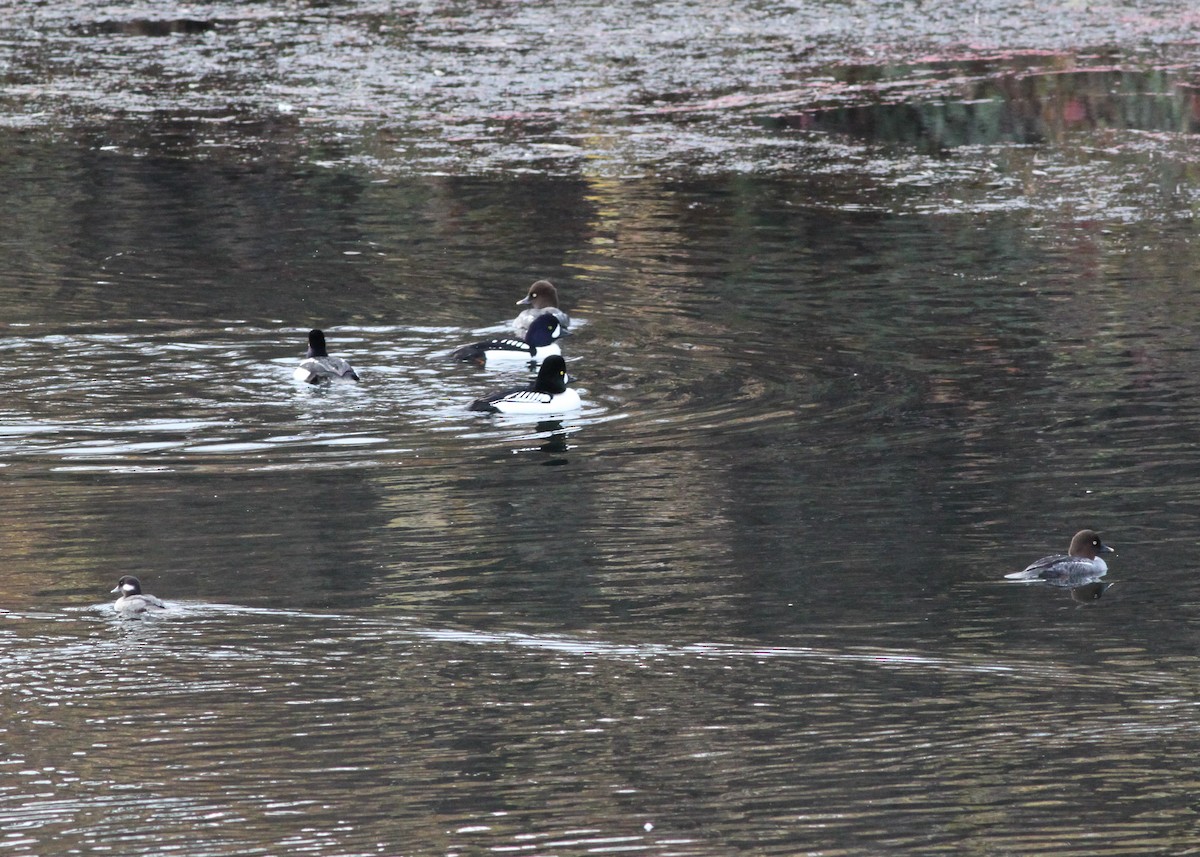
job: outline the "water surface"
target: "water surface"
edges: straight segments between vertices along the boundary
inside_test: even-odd
[[[1165,34],[1195,24],[1176,6],[1141,2],[1107,18],[1074,5],[1016,31],[999,11],[807,16],[810,7],[748,7],[712,29],[712,11],[599,9],[549,59],[528,46],[556,8],[419,6],[402,13],[358,4],[302,9],[239,5],[168,20],[151,8],[45,4],[13,18],[0,145],[0,350],[6,369],[0,408],[6,596],[0,606],[0,843],[9,854],[574,854],[1183,853],[1197,841],[1190,760],[1200,747],[1194,642],[1197,381],[1192,70],[1189,42]],[[575,322],[563,348],[585,408],[551,421],[504,420],[468,412],[472,398],[529,376],[453,363],[452,348],[505,329],[530,281],[556,281]],[[1118,547],[1104,591],[1007,584],[1002,575],[1065,545],[1085,525]],[[290,380],[313,325],[361,372],[362,384],[312,388]],[[156,621],[119,621],[106,593],[127,572],[172,606]],[[798,28],[768,40],[769,24],[826,19],[797,54]]]

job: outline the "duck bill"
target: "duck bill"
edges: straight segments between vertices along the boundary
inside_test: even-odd
[[[118,587],[114,587],[111,591],[110,589],[110,594],[115,594],[120,593],[121,589],[118,585]]]
[[[1102,544],[1099,549],[1101,553],[1110,553],[1116,555],[1115,549],[1111,546],[1106,544]]]
[[[517,301],[516,305],[520,306],[521,305],[527,305],[531,303],[531,297],[527,295],[526,297]]]

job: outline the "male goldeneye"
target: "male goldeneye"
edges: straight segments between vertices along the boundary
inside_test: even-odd
[[[117,612],[128,617],[138,617],[148,614],[153,614],[166,609],[165,603],[155,596],[142,593],[140,582],[135,576],[124,576],[119,579],[116,587],[110,592],[119,595],[114,605]]]
[[[522,311],[513,322],[513,329],[518,337],[524,338],[533,320],[543,314],[553,315],[558,321],[565,333],[569,327],[570,323],[569,315],[559,308],[557,288],[548,280],[538,280],[532,284],[526,297],[516,302],[520,306],[530,306]]]
[[[1099,535],[1094,530],[1086,529],[1080,531],[1072,538],[1067,555],[1052,555],[1041,558],[1020,571],[1006,574],[1006,579],[1026,581],[1040,580],[1065,584],[1082,583],[1094,580],[1107,573],[1107,564],[1098,554],[1115,552],[1113,548],[1103,543]]]
[[[339,379],[359,381],[359,377],[348,362],[342,358],[329,356],[326,349],[325,337],[321,330],[315,329],[309,332],[306,357],[294,371],[293,377],[297,380],[312,384]]]
[[[543,314],[533,320],[523,341],[509,338],[489,340],[462,347],[454,351],[452,356],[457,359],[482,365],[490,363],[539,363],[547,357],[561,353],[557,340],[562,333],[562,327],[553,315]]]
[[[479,399],[472,403],[469,410],[492,413],[519,414],[554,414],[581,408],[580,397],[576,391],[567,387],[566,365],[561,355],[551,355],[543,361],[535,381],[528,386],[509,389]]]

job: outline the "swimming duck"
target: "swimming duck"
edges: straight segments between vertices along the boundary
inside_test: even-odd
[[[488,340],[459,348],[451,355],[456,359],[483,365],[491,363],[539,363],[547,357],[561,353],[557,340],[564,330],[553,315],[547,313],[537,316],[530,325],[523,341],[509,338]]]
[[[581,401],[577,392],[567,387],[566,364],[561,355],[551,355],[543,361],[535,381],[528,386],[508,389],[479,399],[472,403],[470,410],[480,412],[514,414],[556,414],[581,407]]]
[[[147,614],[153,614],[166,609],[166,604],[157,597],[142,593],[140,581],[134,576],[122,576],[111,593],[119,595],[114,605],[117,612],[125,617],[140,617]]]
[[[531,285],[526,297],[516,302],[520,306],[530,307],[522,311],[513,322],[513,330],[518,337],[524,338],[533,320],[543,314],[553,315],[558,321],[564,333],[568,330],[570,323],[569,315],[559,308],[557,289],[549,280],[538,280]]]
[[[348,362],[342,358],[329,356],[326,349],[325,337],[321,330],[316,329],[309,331],[306,357],[294,371],[293,377],[297,380],[312,384],[328,381],[346,379],[356,381],[361,380]]]
[[[1107,573],[1107,563],[1098,555],[1102,553],[1115,553],[1113,548],[1103,543],[1098,533],[1090,529],[1078,531],[1071,541],[1067,555],[1051,555],[1039,559],[1021,571],[1005,574],[1006,579],[1025,581],[1039,580],[1061,584],[1082,583],[1097,579]]]

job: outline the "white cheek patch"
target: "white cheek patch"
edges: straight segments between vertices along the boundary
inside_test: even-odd
[[[128,594],[135,592],[135,587],[132,585],[127,583],[122,586],[121,589],[123,593]]]

